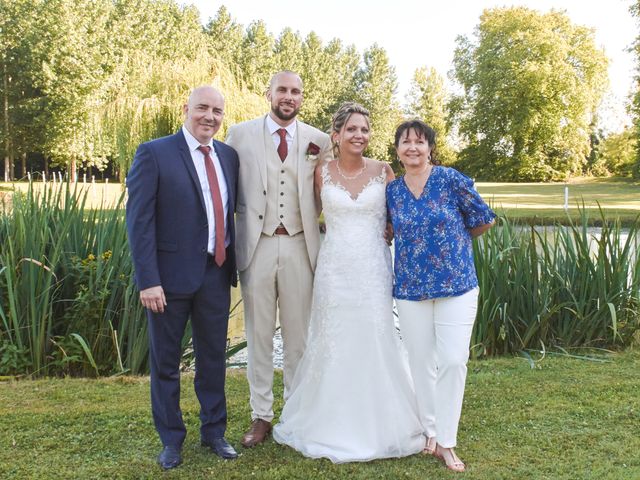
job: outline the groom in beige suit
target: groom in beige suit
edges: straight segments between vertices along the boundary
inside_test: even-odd
[[[248,346],[248,376],[252,414],[252,426],[242,439],[243,446],[252,447],[264,441],[271,430],[273,416],[273,337],[278,317],[284,346],[284,396],[286,401],[296,368],[305,348],[310,313],[313,278],[320,241],[317,219],[320,210],[314,199],[313,176],[318,162],[331,156],[331,143],[328,135],[296,119],[303,100],[302,79],[292,71],[280,71],[272,77],[266,96],[272,110],[266,115],[234,126],[229,129],[226,142],[238,152],[240,164],[236,217],[236,257],[243,297],[245,327]]]

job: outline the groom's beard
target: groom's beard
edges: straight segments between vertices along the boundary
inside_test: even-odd
[[[299,111],[299,108],[293,110],[291,113],[287,114],[281,111],[280,106],[277,104],[271,106],[271,110],[277,118],[282,119],[280,120],[286,121],[290,120],[296,117]]]

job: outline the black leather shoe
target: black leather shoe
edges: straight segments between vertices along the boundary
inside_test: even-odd
[[[238,455],[234,448],[222,437],[209,440],[202,440],[200,445],[209,447],[212,451],[214,453],[224,459],[236,459]]]
[[[179,466],[182,462],[181,451],[179,447],[171,446],[165,446],[162,451],[159,455],[157,460],[159,464],[163,470],[167,470],[175,468]]]

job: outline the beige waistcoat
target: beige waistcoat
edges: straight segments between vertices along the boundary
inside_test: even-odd
[[[281,161],[271,136],[268,131],[265,121],[265,150],[267,154],[266,162],[267,172],[267,200],[264,225],[262,232],[267,235],[272,235],[277,227],[281,224],[286,228],[290,235],[297,234],[303,230],[297,185],[298,165],[297,159],[298,143],[299,136],[297,131],[284,163]]]

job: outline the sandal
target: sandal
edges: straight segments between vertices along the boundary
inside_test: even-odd
[[[435,437],[427,437],[426,443],[422,453],[428,455],[434,455],[436,450],[437,443]]]
[[[452,448],[445,449],[439,445],[437,445],[433,455],[442,461],[449,470],[456,472],[461,473],[465,471],[465,465],[457,456]],[[449,450],[450,454],[446,459],[442,452],[442,451]]]

